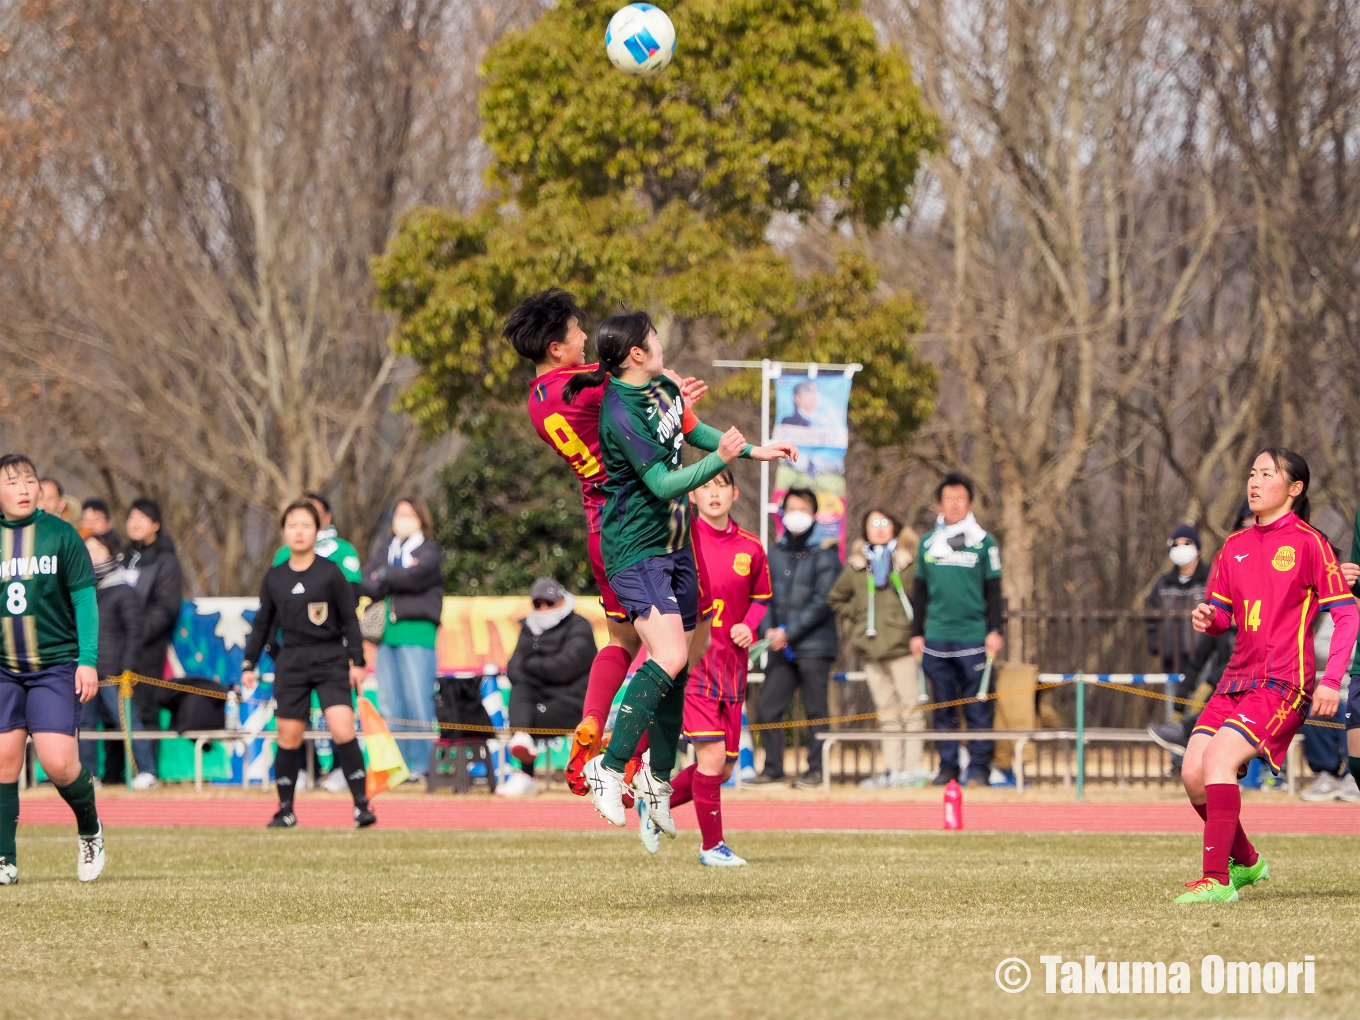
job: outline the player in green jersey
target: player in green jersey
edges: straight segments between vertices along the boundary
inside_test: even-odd
[[[329,502],[323,495],[309,491],[301,497],[314,505],[320,517],[321,527],[317,533],[315,553],[339,566],[348,581],[357,586],[362,584],[361,561],[357,551],[352,544],[338,536]],[[290,556],[288,545],[282,545],[277,551],[273,561],[274,566],[287,562]]]
[[[735,427],[722,434],[698,421],[688,432],[683,431],[684,403],[679,386],[665,375],[662,348],[650,318],[641,311],[604,319],[594,335],[600,369],[574,376],[562,390],[569,403],[578,392],[604,384],[598,437],[607,478],[601,522],[601,545],[607,578],[649,652],[649,660],[635,673],[621,704],[608,751],[588,762],[583,772],[591,787],[597,812],[613,825],[625,825],[624,771],[643,734],[648,733],[651,762],[636,772],[630,785],[646,802],[654,824],[669,836],[676,835],[669,808],[670,784],[682,721],[688,652],[698,615],[698,579],[690,536],[689,492],[718,474],[740,456],[767,461],[798,458],[793,446],[751,447]],[[686,439],[710,455],[688,468],[680,468],[682,446]]]
[[[17,884],[16,831],[19,810],[18,785],[28,737],[31,733],[39,762],[76,815],[79,838],[77,877],[85,883],[98,877],[105,863],[104,841],[96,808],[93,778],[80,762],[77,742],[79,705],[92,699],[97,691],[98,613],[95,595],[96,580],[89,554],[75,527],[39,509],[40,479],[32,461],[20,453],[0,456],[0,623],[0,885]]]

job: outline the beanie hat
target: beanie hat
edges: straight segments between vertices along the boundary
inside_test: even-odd
[[[1169,544],[1174,544],[1179,539],[1184,538],[1189,539],[1196,548],[1201,548],[1201,541],[1199,532],[1195,526],[1188,524],[1181,524],[1173,531]]]

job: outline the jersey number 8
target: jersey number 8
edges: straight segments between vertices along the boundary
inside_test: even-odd
[[[6,594],[6,608],[9,614],[15,616],[24,614],[28,608],[25,584],[15,581],[8,586]]]

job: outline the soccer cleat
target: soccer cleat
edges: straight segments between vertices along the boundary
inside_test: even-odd
[[[649,854],[658,854],[660,847],[660,831],[651,820],[646,798],[638,797],[636,801],[636,808],[639,818],[639,834],[642,844]]]
[[[571,792],[579,796],[586,796],[590,791],[590,786],[582,774],[586,763],[601,752],[600,722],[594,716],[587,716],[578,725],[574,731],[570,753],[564,773],[564,778]]]
[[[636,794],[647,801],[649,816],[658,829],[670,838],[676,838],[676,831],[670,808],[671,785],[655,776],[648,764],[642,762],[632,778],[630,785]]]
[[[19,881],[16,865],[4,858],[0,856],[0,885],[17,885]]]
[[[623,797],[625,808],[632,810],[634,806],[636,797],[631,785],[634,776],[643,763],[641,757],[636,756],[628,760],[624,772],[625,789]]]
[[[91,882],[98,878],[106,864],[106,857],[101,824],[97,833],[90,837],[78,836],[78,852],[77,871],[79,882]]]
[[[597,756],[587,761],[582,773],[589,785],[593,798],[593,805],[598,814],[612,825],[623,827],[626,823],[626,810],[623,804],[624,780],[623,775],[606,767],[602,756]]]
[[[699,855],[700,865],[718,867],[730,867],[745,866],[747,862],[732,851],[725,843],[720,841],[716,846],[710,849],[701,849]]]
[[[360,829],[375,825],[377,818],[371,810],[367,802],[354,806],[354,814],[355,828]]]
[[[1257,862],[1250,867],[1237,864],[1230,857],[1229,866],[1230,884],[1235,890],[1250,886],[1254,886],[1261,882],[1269,881],[1270,877],[1269,867],[1263,856],[1258,854]]]
[[[1207,877],[1185,883],[1188,891],[1176,897],[1174,903],[1238,902],[1239,898],[1236,888],[1230,883],[1225,885],[1212,878]]]
[[[292,828],[297,826],[297,820],[294,812],[290,809],[286,809],[280,808],[267,824],[266,828]]]

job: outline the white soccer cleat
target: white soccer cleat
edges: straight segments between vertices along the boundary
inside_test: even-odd
[[[91,882],[99,877],[106,863],[106,857],[101,823],[98,833],[91,837],[78,836],[79,847],[77,867],[78,879],[82,882]]]
[[[732,867],[745,866],[747,862],[736,854],[723,842],[719,842],[714,848],[700,850],[699,858],[701,865],[717,867]]]
[[[623,803],[623,794],[625,789],[624,776],[604,766],[604,755],[599,755],[587,762],[582,772],[593,796],[593,805],[598,814],[612,825],[623,827],[626,823],[626,810]]]
[[[0,856],[0,885],[17,885],[19,881],[16,865]]]
[[[658,854],[660,847],[660,831],[651,820],[646,798],[638,797],[635,802],[639,820],[639,835],[643,846],[649,854]]]
[[[650,819],[660,832],[671,838],[676,838],[676,830],[670,807],[672,788],[669,782],[658,779],[651,769],[649,764],[643,763],[633,777],[630,785],[639,798],[647,801]]]

